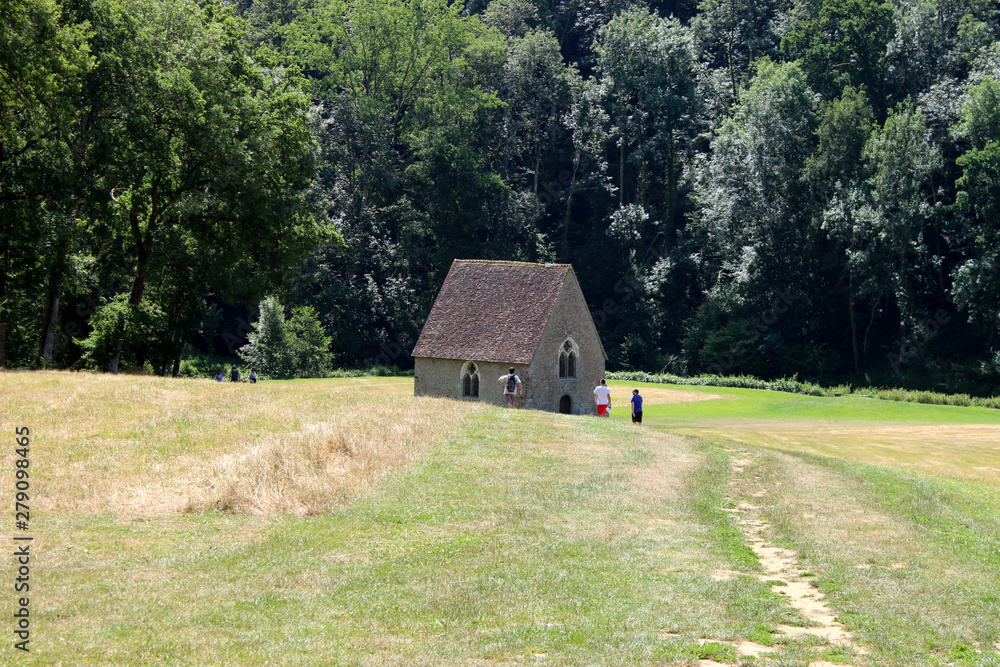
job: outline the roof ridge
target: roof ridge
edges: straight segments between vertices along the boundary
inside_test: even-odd
[[[513,260],[500,260],[478,259],[454,259],[453,263],[497,264],[499,265],[546,268],[549,267],[571,267],[572,265],[568,263],[542,263]]]

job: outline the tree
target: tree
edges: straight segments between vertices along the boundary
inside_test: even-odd
[[[845,86],[849,85],[866,91],[878,116],[882,117],[889,105],[889,63],[887,57],[887,47],[894,34],[893,10],[891,5],[873,0],[823,0],[817,16],[804,17],[795,24],[791,30],[782,37],[781,49],[787,56],[800,60],[812,86],[828,100],[837,97]]]
[[[956,302],[971,313],[975,319],[993,327],[1000,325],[1000,311],[996,304],[1000,303],[1000,79],[988,76],[979,84],[969,88],[963,102],[961,120],[954,132],[969,145],[967,150],[958,157],[957,163],[963,172],[957,183],[959,190],[955,207],[969,219],[963,227],[972,255],[954,270],[954,289]]]
[[[724,72],[730,98],[736,103],[742,88],[746,85],[752,63],[762,57],[777,58],[780,54],[779,18],[784,2],[772,0],[764,2],[753,0],[700,0],[698,15],[693,19],[692,24],[699,50],[701,63],[712,69]]]
[[[79,89],[93,63],[88,44],[89,31],[86,23],[76,21],[53,0],[13,0],[0,4],[0,92],[0,274],[0,321],[8,322],[8,359],[15,365],[29,361],[28,348],[40,331],[42,356],[50,360],[59,292],[80,203],[72,188],[76,158],[72,146],[74,136],[67,129],[74,116]]]
[[[803,337],[813,316],[810,295],[819,291],[815,264],[817,235],[810,225],[813,201],[805,175],[809,156],[815,151],[816,95],[808,85],[805,74],[796,63],[778,64],[765,59],[759,62],[748,90],[742,95],[732,117],[722,124],[712,142],[712,153],[699,177],[696,193],[699,210],[694,229],[703,238],[701,261],[710,298],[693,322],[706,333],[689,337],[686,352],[692,369],[721,366],[716,372],[740,370],[771,374],[810,348],[816,349],[811,340]],[[798,299],[795,318],[774,319],[764,325],[766,336],[759,331],[761,313],[786,312],[793,296]],[[707,344],[717,347],[707,359],[702,348]],[[751,357],[770,360],[751,366]],[[797,353],[789,352],[793,344],[799,346]],[[775,357],[780,351],[785,361]]]
[[[292,339],[286,323],[284,309],[276,297],[266,297],[260,304],[258,321],[253,324],[253,331],[248,334],[248,344],[237,350],[240,358],[264,375],[279,378],[293,377],[296,369],[296,357]]]
[[[780,64],[764,60],[757,64],[757,72],[730,119],[725,121],[714,138],[712,154],[701,176],[697,196],[701,206],[699,225],[732,278],[740,271],[732,262],[747,258],[747,248],[753,248],[753,254],[768,262],[770,257],[785,256],[792,246],[784,244],[806,226],[797,224],[808,210],[809,198],[802,187],[805,165],[815,146],[816,98],[799,66],[793,63]]]
[[[292,307],[292,316],[287,322],[290,346],[295,363],[297,377],[325,377],[331,371],[331,359],[330,346],[332,341],[331,337],[327,336],[315,310],[309,306]]]
[[[248,337],[249,343],[238,350],[239,356],[251,367],[270,377],[277,378],[300,377],[325,377],[331,370],[330,338],[326,333],[314,309],[310,307],[293,307],[291,318],[286,320],[284,308],[276,297],[270,295],[259,304],[259,317]]]
[[[901,3],[895,14],[895,36],[887,46],[889,60],[893,72],[894,88],[903,95],[917,95],[931,87],[938,81],[951,77],[963,77],[973,57],[982,46],[991,42],[989,24],[996,22],[996,4],[982,0],[922,0]]]
[[[595,50],[598,57],[597,66],[607,99],[607,111],[615,130],[618,152],[617,160],[619,206],[636,202],[652,209],[669,226],[675,224],[678,210],[678,190],[683,167],[696,132],[700,109],[693,74],[692,32],[674,19],[662,19],[643,9],[630,9],[621,13],[600,30]],[[628,166],[636,173],[626,180]]]
[[[105,77],[94,85],[109,85],[115,112],[107,116],[101,130],[106,152],[103,186],[113,202],[111,220],[130,241],[134,264],[128,298],[129,309],[139,310],[163,241],[178,229],[192,243],[218,243],[219,259],[230,270],[241,270],[258,287],[277,279],[324,234],[304,194],[313,174],[312,143],[306,124],[303,97],[276,73],[269,75],[253,64],[241,44],[241,27],[226,7],[212,2],[201,6],[187,0],[131,0],[108,10],[101,33],[111,44],[98,68]],[[130,318],[119,321],[118,339],[106,368],[117,372]]]
[[[820,225],[835,245],[832,261],[834,277],[842,286],[845,281],[847,313],[850,330],[851,348],[855,374],[861,373],[861,346],[856,312],[859,272],[853,260],[861,250],[862,237],[857,233],[857,212],[863,205],[863,183],[867,175],[863,155],[864,149],[872,130],[873,113],[862,92],[852,87],[847,87],[839,98],[821,105],[817,133],[819,142],[815,153],[809,157],[806,167],[807,177],[820,202]]]
[[[524,36],[510,39],[499,95],[504,104],[502,137],[504,142],[501,173],[507,183],[516,186],[525,184],[533,195],[538,196],[542,177],[549,170],[544,168],[543,161],[550,159],[565,145],[568,135],[562,120],[579,92],[581,83],[576,69],[563,63],[558,44],[553,34],[547,31],[530,31]]]
[[[383,348],[414,338],[452,259],[458,256],[482,256],[537,246],[530,203],[517,196],[497,174],[497,138],[490,123],[501,107],[496,92],[506,48],[501,35],[474,16],[463,16],[459,6],[438,0],[379,0],[370,4],[324,0],[301,12],[297,20],[284,29],[283,59],[290,67],[300,63],[310,80],[320,115],[314,127],[322,150],[320,186],[344,236],[345,248],[320,248],[298,284],[303,301],[317,308],[340,346],[337,363],[360,365],[380,356]]]
[[[932,255],[930,239],[933,218],[939,213],[933,202],[933,177],[942,164],[938,149],[929,141],[927,127],[922,114],[913,102],[909,101],[892,110],[884,125],[872,133],[864,149],[864,157],[870,166],[871,175],[867,182],[871,210],[864,215],[868,222],[861,229],[864,238],[857,251],[857,261],[867,277],[868,292],[872,297],[885,296],[897,308],[899,325],[898,358],[900,363],[906,360],[906,348],[920,330],[925,300],[924,295],[934,283],[941,259]]]

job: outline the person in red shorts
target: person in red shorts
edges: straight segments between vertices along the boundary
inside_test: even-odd
[[[602,379],[599,386],[594,389],[594,400],[597,407],[597,412],[598,416],[602,416],[609,417],[610,406],[610,389],[606,386],[606,381]]]

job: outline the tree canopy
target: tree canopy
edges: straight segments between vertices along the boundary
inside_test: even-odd
[[[403,366],[452,259],[486,258],[573,263],[614,368],[695,373],[708,371],[996,393],[1000,367],[1000,9],[988,0],[790,0],[672,2],[481,0],[464,4],[437,0],[12,0],[0,6],[0,264],[0,321],[7,322],[6,359],[13,365],[177,370],[186,353],[218,351],[215,339],[249,356],[270,335],[288,352],[279,374],[321,374],[331,366]]]

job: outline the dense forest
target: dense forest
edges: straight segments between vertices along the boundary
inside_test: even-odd
[[[430,0],[4,0],[0,2],[0,310],[7,367],[142,368],[177,374],[183,356],[197,351],[232,354],[251,337],[262,301],[280,322],[323,344],[322,367],[410,366],[409,353],[453,258],[489,258],[573,264],[614,369],[733,374],[997,393],[1000,371],[1000,11],[993,0],[474,0],[467,5]]]

